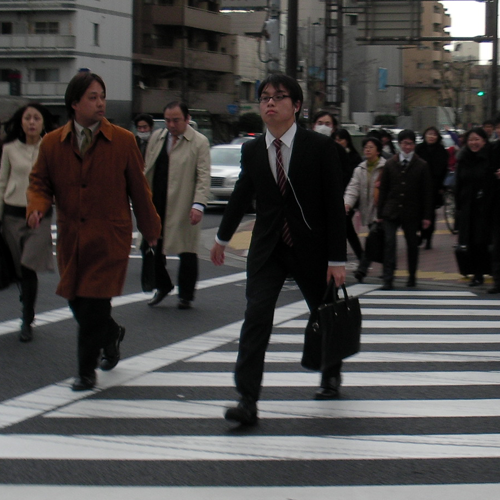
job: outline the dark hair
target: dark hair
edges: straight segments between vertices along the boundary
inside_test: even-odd
[[[473,133],[474,133],[484,139],[487,144],[488,142],[488,137],[486,133],[482,127],[476,127],[467,131],[464,136],[464,144],[467,145],[467,143],[469,136]]]
[[[357,151],[353,143],[352,138],[348,130],[344,129],[339,129],[336,134],[336,138],[339,139],[343,139],[347,141],[347,148],[351,151],[353,151],[357,153]]]
[[[435,132],[438,138],[436,142],[436,144],[441,144],[442,140],[442,136],[439,131],[435,126],[428,126],[424,131],[422,135],[424,142],[426,142],[425,139],[425,135],[430,131],[431,131]]]
[[[282,73],[273,73],[266,77],[259,85],[257,93],[258,98],[260,98],[263,91],[269,84],[276,90],[278,90],[280,86],[284,87],[288,93],[291,99],[293,104],[300,103],[299,110],[295,113],[297,117],[303,104],[303,90],[295,79]]]
[[[370,142],[374,144],[379,154],[382,152],[383,146],[381,142],[377,138],[373,137],[367,137],[363,139],[362,143],[363,149],[366,145],[366,144]]]
[[[385,146],[383,143],[383,139],[386,138],[388,139],[388,143],[386,144],[389,148],[392,154],[396,154],[396,150],[392,141],[393,141],[393,137],[392,133],[387,130],[381,128],[380,133],[380,140],[382,143],[383,147]]]
[[[135,126],[137,127],[139,121],[144,121],[152,128],[154,127],[154,123],[153,118],[150,114],[145,113],[141,113],[135,117],[133,121]]]
[[[68,84],[65,94],[65,106],[69,118],[74,118],[74,110],[72,106],[75,102],[79,102],[91,84],[95,81],[100,84],[103,89],[105,96],[106,94],[106,87],[102,78],[98,75],[89,71],[84,71],[82,70],[75,75]]]
[[[329,116],[332,121],[334,128],[335,131],[338,126],[338,121],[337,119],[331,112],[322,110],[324,111],[320,111],[316,112],[311,121],[312,124],[314,124],[321,118],[325,116]]]
[[[180,108],[186,121],[190,113],[188,107],[186,103],[182,101],[172,101],[165,105],[165,106],[163,110],[163,114],[168,108],[170,110],[175,108],[178,107]]]
[[[484,120],[482,126],[489,125],[495,126],[495,122],[491,119],[486,119],[488,120]]]
[[[398,142],[399,143],[400,143],[404,140],[409,140],[413,142],[416,142],[416,136],[414,131],[409,129],[405,129],[400,132],[399,133],[397,138]]]
[[[372,129],[366,134],[366,138],[372,137],[370,138],[375,138],[380,141],[382,140],[382,132],[376,129]]]
[[[17,110],[8,121],[4,123],[4,127],[6,135],[5,143],[11,142],[17,139],[24,143],[26,140],[26,136],[22,126],[22,118],[27,109],[31,107],[37,110],[43,117],[44,126],[41,135],[44,135],[52,130],[52,116],[48,109],[39,103],[35,102],[30,102]]]

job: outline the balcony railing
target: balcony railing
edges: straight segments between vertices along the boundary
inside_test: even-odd
[[[31,11],[36,9],[37,11],[44,10],[44,11],[51,10],[51,11],[58,10],[76,10],[76,0],[54,1],[32,0],[0,0],[0,11]]]
[[[63,49],[74,49],[76,46],[76,37],[71,35],[2,35],[0,38],[0,50],[13,50],[17,51],[22,50],[31,51],[52,49],[56,50]]]

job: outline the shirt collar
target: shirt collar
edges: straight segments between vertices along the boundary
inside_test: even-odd
[[[291,148],[297,129],[297,124],[294,122],[290,128],[285,132],[280,139],[288,148]],[[266,130],[266,146],[268,149],[276,138],[271,134],[269,130]]]
[[[84,127],[81,125],[75,120],[73,120],[76,133],[79,137],[83,132],[84,128],[88,128],[92,131],[92,135],[93,137],[96,131],[99,127],[100,125],[100,121],[96,122],[88,127]]]
[[[407,155],[403,154],[405,153],[400,152],[399,155],[399,159],[401,163],[405,160],[409,163],[412,159],[414,154],[414,152],[412,152]]]

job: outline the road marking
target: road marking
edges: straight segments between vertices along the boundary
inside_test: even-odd
[[[470,300],[464,299],[423,299],[411,298],[407,299],[394,296],[390,298],[372,298],[370,293],[370,297],[366,297],[360,298],[360,305],[386,305],[393,306],[395,303],[395,298],[397,298],[397,304],[402,305],[419,306],[417,305],[438,307],[441,306],[457,306],[463,308],[469,306],[480,307],[478,306],[500,307],[500,300],[488,300],[474,299]]]
[[[30,434],[12,434],[0,435],[0,459],[61,460],[117,460],[121,461],[136,460],[216,461],[339,460],[451,459],[462,458],[500,458],[500,434],[485,434],[386,435],[336,436],[300,436],[246,435],[242,436],[226,435],[221,436],[187,435],[166,436],[162,435],[146,436],[122,435],[74,435],[70,436]]]
[[[253,500],[257,499],[274,500],[292,499],[297,500],[330,500],[334,499],[351,500],[442,500],[446,499],[465,500],[476,498],[483,500],[497,500],[500,496],[500,484],[463,484],[447,485],[406,485],[384,486],[341,486],[285,487],[174,487],[139,486],[88,486],[0,485],[0,499],[5,500],[65,500],[69,498],[76,500],[92,498],[92,500],[135,500],[139,499],[156,500]]]
[[[363,315],[362,324],[363,328],[374,329],[396,329],[400,330],[411,329],[452,329],[456,330],[471,329],[484,329],[488,328],[500,330],[500,320],[496,321],[478,320],[469,321],[465,320],[450,320],[446,321],[426,320],[386,320],[377,320],[365,319],[365,310],[362,306],[361,310]],[[305,330],[308,319],[295,319],[286,323],[282,323],[277,327],[282,328],[298,328]],[[405,316],[405,313],[397,315]]]
[[[500,361],[500,351],[447,351],[443,352],[435,351],[429,351],[427,352],[361,352],[345,360],[346,362],[367,363],[420,363],[447,362],[460,363]],[[196,356],[187,360],[188,362],[211,363],[229,363],[234,364],[236,360],[237,352],[210,351]],[[265,359],[266,363],[300,363],[302,356],[302,352],[271,352],[267,351]]]
[[[284,401],[273,401],[263,400],[259,401],[259,417],[266,419],[298,419],[315,418],[328,419],[351,418],[421,418],[500,417],[500,402],[496,399],[483,399],[461,400],[372,400],[352,401],[340,400],[330,401],[300,400]],[[223,409],[233,404],[233,401],[203,400],[119,400],[89,399],[61,408],[44,415],[45,418],[88,418],[111,419],[220,419],[223,414]]]
[[[425,333],[419,334],[381,334],[363,333],[361,338],[362,344],[383,344],[387,343],[394,344],[421,344],[460,344],[493,343],[500,343],[500,334],[454,334],[450,333],[444,334],[429,334]],[[303,344],[304,340],[303,331],[299,333],[273,333],[270,340],[271,344]],[[293,320],[275,326],[278,328],[287,327],[301,320]],[[305,325],[301,329],[305,331]],[[300,324],[304,325],[302,321]]]
[[[423,386],[455,386],[500,385],[500,371],[491,372],[473,371],[428,371],[424,372],[342,372],[342,386],[349,387],[397,387],[406,386],[410,387]],[[234,383],[233,373],[207,372],[158,372],[146,374],[124,383],[125,386],[148,387],[232,387]],[[284,372],[264,372],[263,387],[316,387],[318,383],[318,373]]]

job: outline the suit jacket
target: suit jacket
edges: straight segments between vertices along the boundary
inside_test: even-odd
[[[71,300],[77,296],[93,298],[107,298],[120,295],[125,281],[132,236],[131,200],[139,229],[147,240],[157,239],[160,234],[160,220],[154,207],[144,174],[143,160],[132,133],[111,123],[104,118],[88,150],[82,158],[76,140],[72,120],[62,127],[46,135],[41,143],[38,158],[30,175],[30,183],[27,193],[28,200],[27,215],[36,210],[46,214],[55,198],[57,218],[57,258],[60,276],[57,294]]]
[[[426,162],[414,154],[404,173],[398,155],[394,155],[385,165],[380,180],[380,191],[378,205],[378,218],[393,220],[411,219],[430,220],[434,209],[433,200],[433,189],[432,180],[428,166]]]
[[[208,139],[188,125],[182,140],[178,142],[170,153],[169,158],[167,200],[163,231],[163,253],[167,255],[186,252],[197,253],[201,228],[201,224],[191,225],[189,218],[190,211],[194,202],[203,205],[207,204],[210,188],[210,147]],[[169,131],[165,128],[154,132],[149,141],[146,153],[146,166],[145,175],[150,187],[152,186],[156,161],[161,151],[165,146]]]
[[[218,233],[218,238],[223,241],[230,241],[254,195],[256,199],[256,217],[247,262],[249,274],[257,271],[267,260],[280,240],[285,215],[289,226],[295,252],[299,260],[304,259],[322,262],[326,268],[328,261],[342,262],[346,260],[345,210],[343,203],[343,193],[342,174],[334,143],[328,137],[298,127],[294,140],[288,174],[289,180],[287,194],[283,197],[271,170],[266,146],[265,135],[244,144],[242,150],[241,172],[233,193],[225,210]]]

